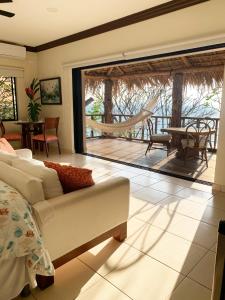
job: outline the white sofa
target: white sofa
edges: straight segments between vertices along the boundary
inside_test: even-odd
[[[89,249],[104,240],[112,236],[119,241],[126,239],[126,223],[128,218],[129,206],[129,180],[125,178],[119,177],[102,182],[90,187],[76,191],[43,201],[36,202],[33,206],[35,218],[41,231],[44,241],[54,265],[56,268]],[[54,277],[37,276],[38,285],[42,290],[54,282]],[[28,159],[32,159],[31,151],[26,149],[16,151],[18,156]],[[5,176],[0,170],[0,180]],[[12,177],[11,187],[15,185]]]

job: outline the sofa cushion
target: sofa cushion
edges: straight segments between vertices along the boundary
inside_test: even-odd
[[[0,162],[0,179],[17,190],[19,192],[32,204],[44,200],[44,194],[41,180],[26,173],[22,172],[22,171],[11,166],[3,162]]]
[[[13,154],[0,150],[0,161],[4,162],[10,165],[12,165],[12,160],[16,159],[17,157],[17,155]]]
[[[16,159],[12,161],[12,166],[23,171],[24,172],[35,177],[39,178],[42,182],[45,198],[45,199],[49,199],[62,195],[63,193],[62,187],[60,182],[56,171],[52,169],[47,168],[43,165],[37,164],[37,162],[32,160],[20,159]]]
[[[26,148],[22,149],[17,149],[15,150],[16,154],[19,158],[32,159],[32,151],[30,149]]]
[[[94,182],[92,178],[92,170],[87,169],[83,168],[79,168],[66,165],[60,165],[60,164],[47,161],[44,161],[45,166],[46,166],[53,169],[57,171],[59,179],[62,185],[64,193],[68,193],[77,190],[94,185]]]
[[[12,146],[11,146],[5,138],[0,138],[0,150],[4,151],[8,153],[15,154],[16,156],[16,153]]]

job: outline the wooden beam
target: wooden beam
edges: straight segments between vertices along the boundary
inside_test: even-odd
[[[186,56],[182,56],[184,57],[181,57],[181,59],[184,63],[186,67],[192,67],[192,65],[189,60]]]
[[[195,67],[191,67],[179,69],[170,70],[166,71],[151,71],[138,74],[139,73],[131,74],[126,74],[118,76],[110,76],[110,79],[112,79],[127,78],[131,77],[134,78],[146,77],[163,76],[172,76],[177,73],[181,73],[185,74],[192,73],[197,73],[206,72],[219,71],[223,72],[224,68],[224,64],[220,64],[222,65],[209,66]],[[109,79],[106,75],[93,75],[85,74],[85,77],[88,78],[95,79],[93,78],[100,79]]]
[[[138,78],[142,77],[157,76],[161,75],[168,76],[171,74],[170,72],[166,71],[159,71],[157,72],[147,72],[139,74],[127,74],[121,75],[123,74],[116,76],[112,76],[108,77],[105,75],[87,75],[85,73],[85,78],[96,79],[109,79],[109,78],[113,80],[113,79],[128,78]]]
[[[223,71],[224,67],[224,64],[220,64],[222,65],[209,66],[193,67],[185,68],[183,69],[173,70],[173,74],[178,73],[197,73],[206,72],[219,71]]]
[[[109,69],[107,73],[107,76],[110,76],[111,72],[113,71],[114,67],[113,67],[109,68]]]
[[[150,71],[155,71],[154,67],[152,66],[150,62],[147,62],[147,67],[148,67]]]
[[[116,66],[116,67],[122,75],[125,75],[124,71],[122,70],[120,66]]]

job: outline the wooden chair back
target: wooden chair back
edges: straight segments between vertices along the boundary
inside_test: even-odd
[[[216,123],[214,119],[210,118],[205,118],[204,122],[208,124],[211,130],[215,129],[216,125]]]
[[[5,128],[3,123],[1,119],[0,120],[0,126],[1,136],[2,138],[5,134]]]
[[[206,122],[200,121],[196,121],[191,123],[186,127],[187,143],[188,146],[190,140],[194,140],[194,147],[197,148],[207,148],[207,145],[211,129],[208,123]]]
[[[57,117],[55,118],[45,118],[44,125],[44,133],[47,133],[45,132],[49,130],[53,130],[55,129],[56,134],[58,137],[58,131],[59,119],[61,118]]]

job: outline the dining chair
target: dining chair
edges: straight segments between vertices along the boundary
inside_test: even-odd
[[[208,167],[207,146],[209,140],[210,132],[211,134],[211,129],[208,123],[207,122],[199,121],[195,121],[191,123],[186,127],[186,137],[185,139],[181,139],[181,143],[183,151],[183,155],[184,165],[186,162],[187,157],[192,151],[193,155],[191,156],[196,156],[198,153],[198,158],[199,158],[203,161],[206,161],[206,166]],[[202,155],[199,157],[199,153]]]
[[[202,119],[202,122],[204,122],[208,124],[211,130],[211,131],[215,130],[216,126],[216,124],[215,120],[209,117],[204,117],[206,118]],[[212,135],[213,133],[211,132],[208,138],[208,142],[207,143],[209,144],[209,148],[212,150],[213,150],[212,141]],[[185,125],[187,126],[193,123],[194,122],[193,120],[191,121]],[[199,120],[198,120],[195,122],[199,122]]]
[[[204,122],[206,122],[209,126],[211,131],[215,129],[216,127],[216,123],[214,119],[210,118],[205,118]],[[211,150],[213,150],[212,141],[212,133],[210,133],[208,140],[209,145]]]
[[[1,137],[4,137],[8,142],[15,141],[20,141],[21,143],[22,139],[22,135],[20,133],[16,132],[14,132],[6,133],[5,127],[2,120],[0,120],[0,127],[1,133]]]
[[[166,146],[167,155],[168,157],[171,146],[172,135],[168,134],[158,134],[154,133],[153,124],[152,120],[149,118],[146,120],[149,134],[149,140],[147,148],[145,154],[146,155],[148,151],[152,150],[150,149],[155,149],[166,150],[162,147],[153,147],[153,144],[161,144],[164,146]]]
[[[34,135],[32,138],[32,148],[34,155],[35,153],[35,148],[36,144],[40,144],[45,146],[45,149],[47,157],[48,157],[49,151],[49,144],[52,143],[57,143],[58,147],[58,151],[60,155],[61,153],[59,141],[58,134],[59,117],[55,117],[57,118],[45,118],[43,125],[43,133],[41,134]]]

